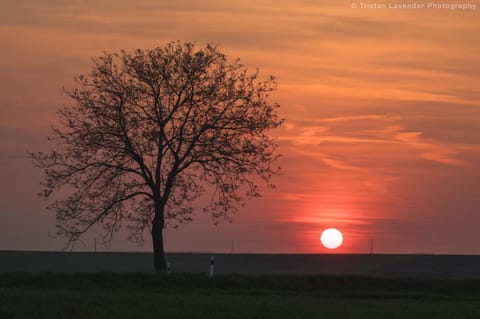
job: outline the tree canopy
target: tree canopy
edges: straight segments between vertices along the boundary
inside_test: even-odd
[[[70,245],[95,224],[101,224],[104,230],[104,240],[111,240],[112,234],[123,226],[129,227],[132,240],[141,241],[147,229],[153,237],[157,271],[164,265],[162,231],[168,223],[174,226],[192,220],[192,213],[197,209],[212,214],[214,219],[227,218],[250,198],[259,196],[260,183],[269,184],[270,177],[279,171],[274,162],[278,156],[274,139],[268,135],[269,131],[281,125],[282,120],[277,113],[278,104],[268,102],[269,93],[277,87],[273,76],[261,81],[258,71],[252,72],[237,59],[231,62],[216,46],[210,45],[197,49],[193,43],[171,42],[165,46],[152,49],[106,53],[94,59],[91,72],[76,77],[76,87],[65,91],[75,103],[63,107],[58,113],[61,124],[53,128],[51,151],[31,154],[34,164],[45,171],[42,196],[50,200],[48,208],[56,212],[57,234],[67,236]],[[51,196],[63,188],[67,196]]]

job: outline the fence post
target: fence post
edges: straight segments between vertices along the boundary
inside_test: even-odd
[[[211,256],[210,259],[209,276],[211,279],[214,275],[214,271],[215,257],[213,256]]]

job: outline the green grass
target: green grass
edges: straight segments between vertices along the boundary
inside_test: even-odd
[[[243,276],[238,275],[220,276],[210,279],[200,275],[182,274],[158,276],[143,274],[45,274],[0,274],[0,318],[191,318],[480,318],[480,281],[472,281],[404,279],[390,279],[359,277],[304,276]]]

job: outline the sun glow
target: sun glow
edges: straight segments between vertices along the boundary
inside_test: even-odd
[[[335,249],[341,246],[343,242],[343,236],[341,232],[337,229],[333,228],[329,228],[325,230],[324,230],[321,235],[320,240],[323,246],[329,249]]]

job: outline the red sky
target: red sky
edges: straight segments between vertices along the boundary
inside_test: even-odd
[[[58,250],[65,242],[48,236],[54,229],[54,216],[44,210],[45,204],[37,196],[41,174],[26,158],[25,149],[44,150],[49,148],[45,138],[56,119],[55,110],[69,101],[59,88],[71,85],[73,76],[89,70],[92,57],[107,51],[160,46],[172,40],[195,41],[200,45],[213,41],[232,59],[238,57],[247,65],[278,77],[279,85],[271,100],[281,104],[281,114],[286,120],[285,127],[272,133],[278,136],[284,171],[282,176],[274,179],[277,189],[269,191],[235,215],[233,223],[224,222],[215,228],[208,216],[198,215],[194,223],[167,232],[167,251],[229,251],[233,239],[235,252],[325,253],[319,242],[320,231],[327,227],[337,227],[344,232],[344,244],[337,253],[366,253],[373,238],[375,253],[480,253],[480,61],[480,1],[451,2],[476,4],[476,9],[388,9],[379,9],[351,8],[351,1],[222,1],[163,1],[143,0],[57,1],[7,1],[0,2],[0,213],[0,249]],[[111,250],[142,250],[127,241],[125,233],[119,233],[112,245]],[[89,233],[77,249],[90,250],[96,233]],[[145,251],[151,247],[147,239]]]

